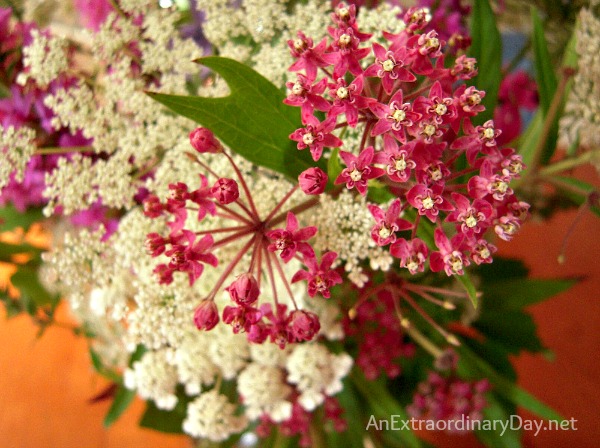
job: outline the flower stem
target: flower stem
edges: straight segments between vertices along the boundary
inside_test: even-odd
[[[223,153],[227,158],[232,166],[242,186],[253,214],[254,214],[253,218],[259,221],[259,215],[251,195],[248,187],[239,169],[235,163],[232,158],[227,152],[223,151]]]
[[[274,263],[279,275],[281,278],[288,293],[293,304],[295,309],[297,310],[298,308],[297,304],[288,281],[283,270],[281,266],[280,261],[277,257],[277,256],[272,253],[269,252],[269,255],[274,258]]]
[[[88,152],[93,151],[93,146],[73,146],[71,147],[50,147],[40,148],[35,151],[35,155],[42,155],[63,154],[67,154],[75,152]]]
[[[229,276],[235,267],[246,253],[251,246],[254,242],[256,236],[255,234],[236,255],[225,269],[221,276],[209,294],[206,300],[214,300],[215,295]]]
[[[271,227],[276,225],[285,220],[287,216],[287,213],[299,214],[311,208],[319,203],[319,198],[314,198],[316,199],[311,199],[304,202],[292,208],[286,212],[280,214],[275,217],[269,222],[267,224]]]
[[[566,170],[571,169],[576,167],[590,162],[596,158],[600,158],[600,150],[599,149],[588,151],[575,158],[569,158],[565,160],[562,160],[553,164],[540,169],[539,174],[543,176],[559,173]]]
[[[298,188],[298,185],[295,185],[280,201],[269,214],[265,219],[264,222],[268,224],[269,221],[275,214],[285,203],[292,195]]]

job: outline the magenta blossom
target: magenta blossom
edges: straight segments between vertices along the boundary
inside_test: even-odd
[[[322,261],[318,265],[315,257],[306,258],[304,261],[309,270],[300,270],[292,277],[292,283],[304,280],[308,280],[308,293],[310,297],[314,297],[318,292],[325,298],[330,298],[330,288],[342,282],[342,278],[336,271],[331,269],[331,266],[337,257],[337,253],[333,252],[327,252],[322,257]]]
[[[302,310],[296,310],[289,314],[289,326],[291,335],[295,342],[308,341],[312,340],[318,333],[320,329],[320,323],[317,315],[311,312]]]
[[[358,157],[351,153],[344,151],[340,151],[340,156],[346,164],[346,169],[345,167],[335,181],[336,186],[345,182],[347,189],[356,188],[363,197],[367,191],[367,182],[371,179],[379,177],[385,174],[384,170],[371,165],[375,152],[373,147],[369,146],[362,151]]]
[[[315,117],[311,115],[307,119],[305,128],[299,128],[288,137],[292,140],[298,142],[297,147],[299,151],[308,147],[314,161],[318,161],[321,157],[324,147],[338,147],[342,145],[342,141],[338,137],[331,133],[335,129],[336,123],[336,119],[331,117],[320,123]]]
[[[444,270],[448,276],[455,274],[464,275],[464,267],[470,264],[469,260],[464,254],[462,249],[463,247],[464,235],[459,233],[449,240],[441,228],[437,228],[434,233],[434,237],[435,243],[439,250],[431,254],[430,261],[430,267],[433,272]]]
[[[194,322],[196,326],[199,330],[203,330],[208,331],[215,327],[219,321],[219,314],[216,306],[213,300],[208,300],[204,299],[199,305],[196,309],[194,313]]]
[[[244,273],[236,278],[226,289],[228,292],[232,300],[239,305],[244,306],[250,305],[257,301],[260,294],[260,292],[257,281],[251,273]]]
[[[386,211],[379,207],[373,204],[369,204],[368,208],[371,214],[375,219],[376,223],[371,230],[371,236],[378,246],[385,246],[385,245],[396,242],[396,236],[395,232],[412,228],[412,224],[408,221],[399,217],[402,209],[400,199],[395,199]]]
[[[426,244],[418,238],[415,238],[409,241],[404,239],[400,239],[390,246],[390,254],[395,257],[400,259],[400,266],[408,269],[411,274],[424,271],[424,266],[428,256],[429,250]]]
[[[328,181],[328,177],[326,173],[321,169],[317,167],[311,167],[304,171],[300,174],[298,179],[300,188],[305,194],[310,195],[319,195],[324,192]]]
[[[270,252],[281,251],[280,256],[285,263],[289,262],[294,256],[299,251],[305,258],[311,258],[315,256],[313,248],[306,242],[317,233],[317,228],[313,226],[306,227],[298,229],[298,221],[294,213],[288,212],[287,217],[286,228],[269,231],[266,235],[271,242],[268,247]]]

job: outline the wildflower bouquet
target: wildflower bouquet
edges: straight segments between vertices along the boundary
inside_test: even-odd
[[[148,0],[121,0],[108,2],[74,2],[91,31],[81,35],[68,28],[64,35],[10,18],[11,10],[0,10],[0,38],[7,98],[2,100],[1,177],[4,230],[39,221],[41,205],[53,242],[47,253],[27,243],[2,246],[7,261],[19,264],[11,282],[20,289],[21,299],[3,298],[8,312],[30,312],[42,326],[51,325],[59,296],[68,301],[81,325],[77,331],[89,340],[93,368],[115,383],[107,424],[116,420],[136,394],[148,401],[141,425],[167,432],[184,432],[200,442],[224,446],[424,446],[411,430],[379,426],[391,416],[442,423],[448,431],[465,431],[450,422],[508,419],[518,405],[546,419],[563,418],[516,385],[508,354],[544,351],[525,307],[570,287],[572,280],[530,280],[521,262],[495,257],[497,239],[510,241],[531,212],[529,202],[547,200],[539,209],[552,212],[552,198],[538,194],[543,181],[554,184],[571,204],[597,205],[597,192],[579,180],[554,174],[594,158],[593,134],[569,122],[587,114],[569,102],[559,126],[563,97],[584,85],[577,78],[570,84],[577,62],[565,51],[565,71],[557,81],[538,14],[532,13],[537,84],[523,72],[501,74],[501,38],[489,2],[475,0],[472,11],[458,2],[424,2],[410,9],[383,3],[375,8],[319,2],[193,1],[184,21],[178,8]],[[475,433],[487,446],[520,446],[520,432],[477,426]],[[535,107],[540,104],[528,130],[521,135],[521,108]],[[550,164],[559,136],[570,141],[566,157]],[[581,11],[581,26],[596,19],[589,10]],[[514,102],[513,89],[520,89],[529,101]],[[29,254],[22,264],[12,255]]]

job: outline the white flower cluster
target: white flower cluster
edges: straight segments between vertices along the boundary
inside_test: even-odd
[[[348,274],[348,278],[360,288],[368,280],[361,266],[361,262],[368,259],[373,269],[380,269],[385,271],[389,269],[393,260],[388,252],[375,245],[370,235],[371,229],[374,225],[374,221],[366,205],[366,200],[363,196],[357,197],[347,190],[343,190],[337,199],[325,195],[321,196],[320,212],[316,213],[314,225],[318,227],[319,231],[316,236],[315,248],[322,251],[329,250],[335,251],[340,259],[345,261],[344,267]]]
[[[31,32],[32,42],[27,46],[23,48],[23,63],[25,70],[18,75],[17,82],[22,85],[25,85],[29,79],[33,79],[41,87],[46,87],[62,73],[68,69],[67,48],[67,41],[62,38],[54,36],[50,37],[40,30],[34,29]]]
[[[16,129],[12,126],[5,128],[0,124],[0,192],[9,183],[12,173],[17,181],[22,181],[25,169],[30,158],[34,154],[36,147],[34,141],[36,134],[34,130],[24,126]]]
[[[579,24],[576,34],[577,43],[576,48],[578,55],[578,70],[573,80],[572,88],[565,107],[565,113],[560,122],[560,128],[561,136],[568,147],[578,140],[580,145],[588,149],[597,148],[600,144],[600,19],[589,9],[583,8],[579,16]]]

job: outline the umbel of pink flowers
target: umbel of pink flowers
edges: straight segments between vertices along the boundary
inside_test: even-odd
[[[171,261],[158,265],[155,270],[161,283],[172,283],[174,271],[186,272],[192,285],[201,275],[205,265],[218,265],[213,250],[244,238],[246,242],[221,273],[209,296],[199,304],[194,317],[198,329],[211,330],[221,319],[237,332],[245,332],[252,342],[272,341],[280,345],[313,339],[321,327],[315,314],[297,308],[290,284],[306,280],[308,296],[330,297],[332,287],[343,281],[333,266],[338,254],[332,251],[317,255],[309,240],[317,233],[317,227],[300,227],[296,215],[317,205],[321,194],[337,194],[344,187],[366,197],[374,181],[392,197],[387,206],[367,204],[374,221],[370,234],[376,245],[387,248],[411,274],[424,271],[428,262],[431,272],[443,271],[448,275],[463,275],[466,265],[490,263],[496,247],[483,237],[491,228],[501,239],[510,240],[526,216],[529,205],[518,200],[509,185],[525,167],[513,148],[499,148],[496,140],[501,132],[491,120],[476,126],[471,120],[483,111],[484,92],[465,84],[477,74],[476,61],[462,54],[446,62],[445,43],[434,30],[424,32],[428,17],[425,9],[412,8],[402,17],[407,27],[398,34],[383,33],[389,44],[364,44],[371,37],[358,28],[355,6],[340,5],[334,10],[328,36],[317,43],[300,31],[288,44],[295,61],[289,69],[297,73],[297,81],[289,83],[286,104],[301,108],[302,126],[290,135],[299,150],[308,150],[316,162],[331,148],[340,148],[339,155],[345,167],[333,181],[334,187],[327,191],[328,175],[315,165],[299,175],[298,184],[285,194],[268,215],[260,217],[247,184],[234,161],[209,129],[199,128],[190,133],[191,146],[200,154],[191,156],[203,170],[197,190],[183,183],[169,185],[170,196],[164,202],[152,195],[144,203],[146,216],[171,215],[169,235],[150,234],[146,243],[152,256],[167,255]],[[196,233],[184,228],[189,212],[195,212],[199,221],[216,215],[231,222],[231,226]],[[434,302],[428,290],[412,285],[389,282],[388,289],[394,301],[405,300],[420,312],[408,291]],[[235,180],[221,177],[202,161],[201,153],[215,153],[227,158],[236,174]],[[425,219],[434,226],[434,248],[415,235]],[[345,147],[340,135],[345,127],[357,129],[361,136],[358,146]],[[232,302],[220,315],[213,299],[222,289],[228,292]],[[262,272],[268,280],[274,304],[260,302]],[[289,198],[299,187],[309,198],[295,207],[285,207]],[[288,279],[282,265],[295,258],[305,266]],[[232,280],[231,274],[247,253],[251,260],[246,273]],[[275,279],[281,280],[294,308],[280,303]],[[362,63],[370,56],[371,64]],[[214,178],[212,186],[206,176]]]

